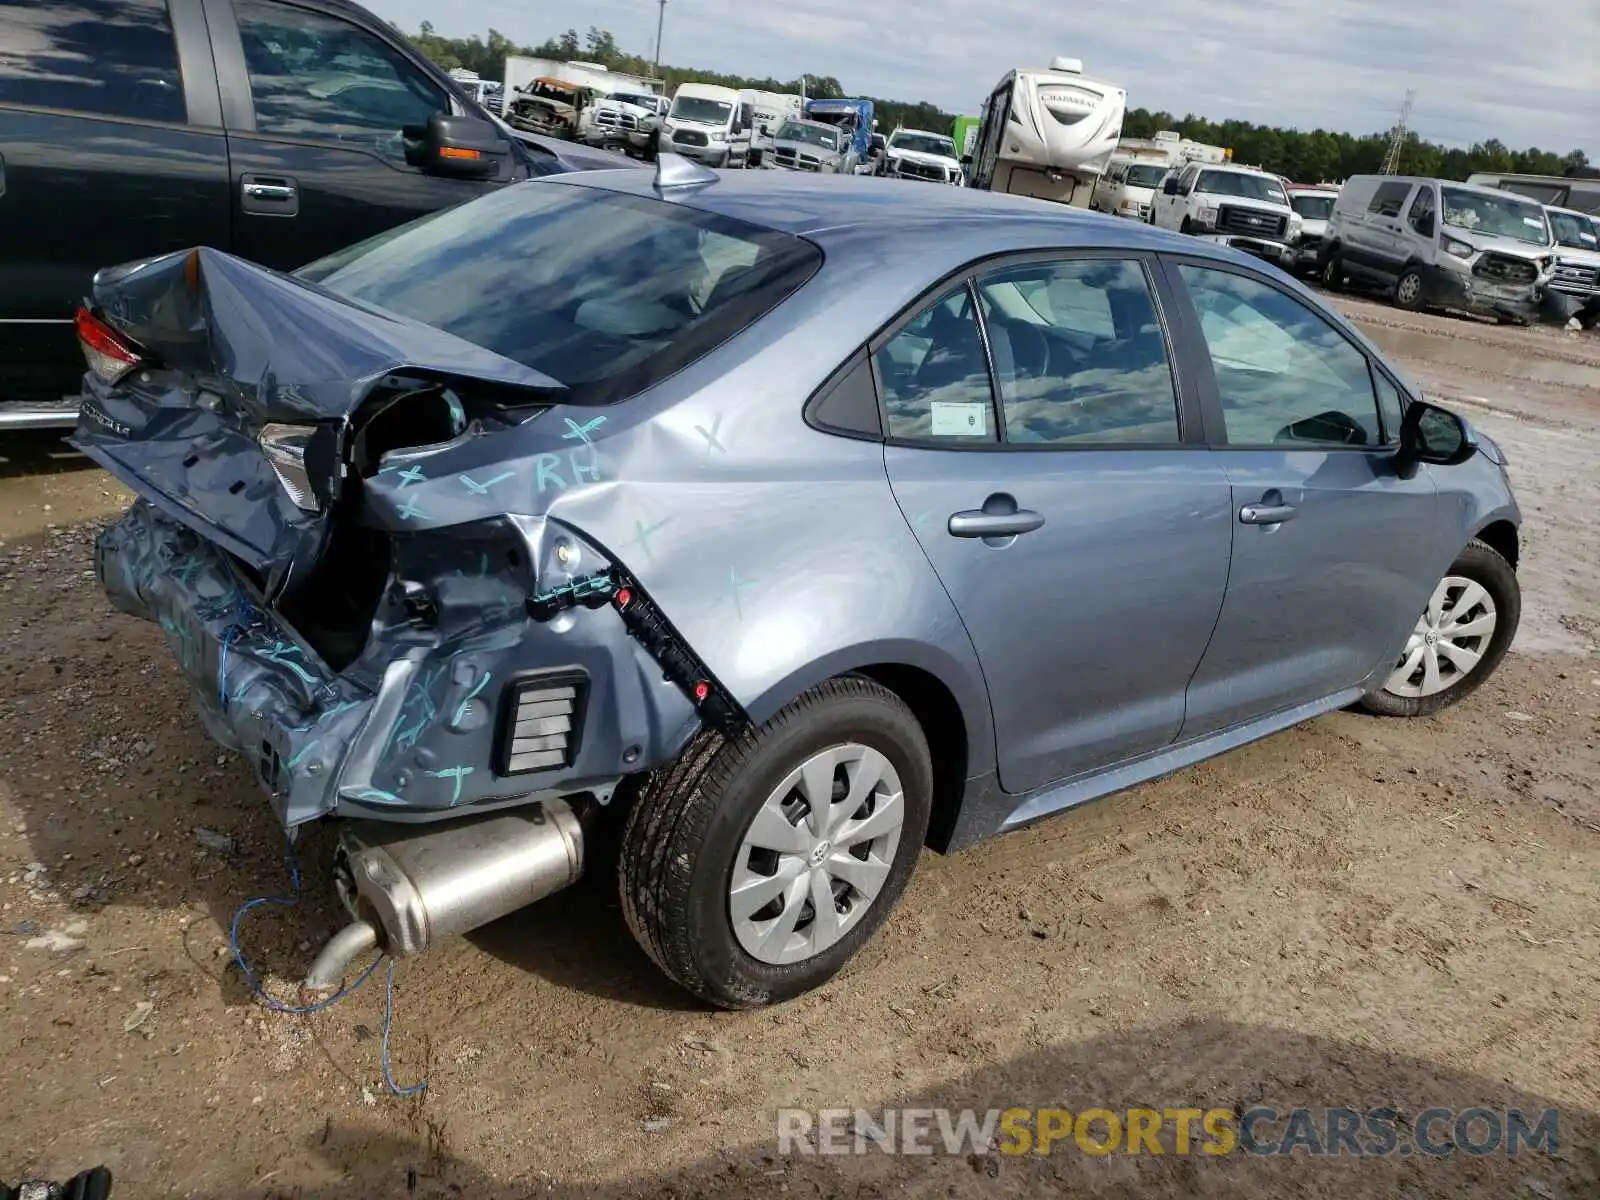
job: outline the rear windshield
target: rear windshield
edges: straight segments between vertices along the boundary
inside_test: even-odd
[[[792,235],[650,198],[627,196],[592,188],[539,181],[512,185],[472,202],[422,218],[309,265],[295,274],[339,295],[439,328],[550,376],[568,386],[567,403],[605,404],[632,396],[699,358],[756,321],[806,282],[820,266],[823,254],[812,243]]]

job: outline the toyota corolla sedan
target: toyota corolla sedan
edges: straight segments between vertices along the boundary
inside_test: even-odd
[[[1426,402],[1372,344],[1297,282],[1243,254],[1131,222],[972,189],[885,189],[871,181],[777,173],[714,174],[664,154],[656,170],[582,173],[518,185],[401,228],[288,276],[204,248],[101,271],[77,318],[89,368],[76,444],[139,494],[97,545],[97,573],[116,607],[160,624],[211,736],[247,757],[286,828],[328,816],[345,825],[332,874],[353,915],[313,964],[307,983],[327,988],[368,951],[407,954],[531,902],[577,879],[597,827],[622,824],[617,871],[628,923],[668,976],[714,1006],[755,1006],[795,996],[833,975],[886,920],[924,847],[949,852],[1350,705],[1394,717],[1432,714],[1465,697],[1496,668],[1518,628],[1519,515],[1499,448],[1456,415]]]

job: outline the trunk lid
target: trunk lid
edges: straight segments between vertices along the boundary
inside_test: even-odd
[[[74,445],[141,495],[257,571],[270,599],[301,578],[326,547],[332,523],[361,484],[351,461],[375,402],[387,411],[409,395],[426,393],[458,416],[462,429],[441,431],[440,441],[463,432],[467,419],[457,391],[483,398],[511,420],[554,402],[564,388],[558,381],[444,331],[371,307],[213,249],[199,248],[110,268],[97,274],[86,308],[137,348],[141,364],[114,385],[87,374]],[[304,478],[297,504],[283,470]],[[395,402],[382,405],[379,393],[395,393]]]

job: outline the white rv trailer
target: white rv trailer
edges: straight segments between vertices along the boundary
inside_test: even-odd
[[[1198,142],[1184,137],[1176,131],[1164,130],[1156,132],[1151,139],[1124,138],[1119,140],[1116,151],[1117,158],[1164,163],[1170,167],[1186,165],[1191,162],[1218,166],[1232,159],[1231,149]]]
[[[1006,73],[984,103],[969,185],[981,189],[1032,196],[1082,207],[1089,206],[1094,186],[1117,147],[1126,108],[1126,93],[1123,88],[1084,77],[1081,60],[1057,57],[1047,70],[1019,69]]]

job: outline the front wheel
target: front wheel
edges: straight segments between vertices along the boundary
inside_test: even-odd
[[[1417,311],[1423,307],[1424,284],[1420,272],[1413,267],[1403,272],[1396,284],[1394,297],[1396,305],[1408,311]]]
[[[1484,542],[1475,539],[1466,546],[1438,584],[1385,682],[1359,702],[1365,710],[1379,715],[1412,717],[1431,715],[1461,700],[1482,684],[1498,666],[1513,639],[1520,620],[1520,588],[1516,574],[1504,558]]]
[[[826,982],[850,959],[881,925],[906,886],[929,824],[932,772],[926,738],[912,713],[896,696],[869,680],[845,677],[809,690],[760,728],[732,740],[704,732],[644,786],[626,822],[618,866],[623,915],[640,946],[672,980],[712,1005],[728,1009],[749,1008],[790,999]]]
[[[1321,283],[1328,291],[1339,291],[1345,281],[1344,270],[1341,257],[1337,251],[1330,253],[1323,265],[1321,273]]]

